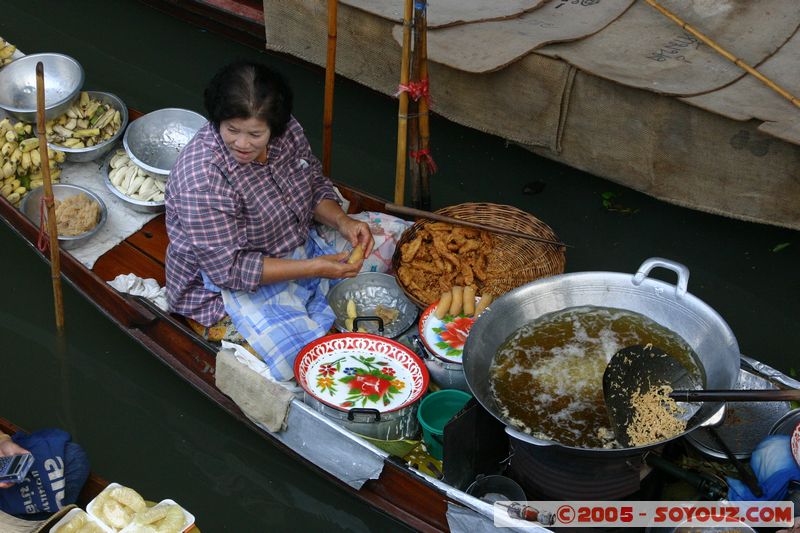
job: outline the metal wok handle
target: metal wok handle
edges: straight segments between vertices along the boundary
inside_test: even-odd
[[[523,441],[536,446],[553,446],[555,443],[552,441],[535,438],[528,434],[519,431],[507,425],[506,424],[505,431],[509,436],[518,440]]]
[[[642,284],[653,268],[660,267],[665,268],[674,272],[678,275],[678,282],[676,286],[676,297],[682,297],[687,293],[689,274],[689,270],[685,265],[666,259],[657,257],[653,257],[645,260],[639,268],[633,278],[633,283],[636,287]]]

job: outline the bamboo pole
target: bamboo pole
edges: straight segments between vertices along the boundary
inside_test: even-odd
[[[783,88],[765,76],[757,70],[747,64],[723,48],[713,40],[702,33],[659,4],[654,0],[644,0],[662,14],[702,41],[707,45],[724,57],[738,66],[756,78],[768,87],[796,106],[800,108],[800,100]]]
[[[407,153],[407,125],[408,103],[408,91],[401,90],[399,94],[398,128],[395,185],[394,200],[396,204],[402,205],[404,201],[405,180]],[[409,79],[409,63],[411,43],[411,22],[413,10],[413,0],[405,0],[404,14],[403,41],[401,64],[400,85],[407,86]]]
[[[323,148],[322,169],[325,176],[331,177],[333,102],[334,94],[335,74],[337,31],[337,16],[338,0],[328,0],[328,28],[327,51],[326,69],[324,99],[323,126]]]
[[[419,41],[419,51],[418,55],[420,63],[419,76],[420,81],[424,86],[429,84],[427,56],[427,0],[418,0],[421,5],[419,29],[420,34]],[[420,151],[430,151],[430,143],[429,104],[428,99],[424,97],[419,100],[418,107],[420,139]],[[430,209],[431,202],[430,197],[430,188],[429,175],[430,169],[425,161],[420,167],[420,204],[423,209]]]
[[[409,159],[408,175],[411,182],[411,204],[415,207],[421,207],[421,175],[422,161],[417,154],[420,150],[420,125],[418,113],[421,98],[416,99],[412,98],[409,102],[409,123],[408,127]],[[410,84],[419,84],[421,63],[420,50],[420,40],[421,36],[420,27],[420,1],[416,0],[414,4],[413,21],[413,51],[411,57]]]
[[[39,140],[39,149],[41,161],[41,169],[43,178],[44,196],[43,200],[47,209],[47,222],[49,237],[51,275],[54,297],[56,327],[59,334],[63,333],[64,327],[64,317],[60,273],[60,257],[53,191],[50,173],[45,123],[45,100],[44,69],[42,61],[36,64],[37,114],[37,132]],[[44,221],[40,220],[40,224],[44,224]]]

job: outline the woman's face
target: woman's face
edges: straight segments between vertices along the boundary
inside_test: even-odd
[[[220,121],[220,133],[224,143],[236,161],[241,164],[248,164],[258,159],[265,160],[267,147],[270,137],[270,131],[266,122],[258,118],[252,117],[248,118],[236,118]]]

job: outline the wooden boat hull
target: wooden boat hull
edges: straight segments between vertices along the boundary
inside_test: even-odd
[[[449,529],[446,521],[447,499],[443,492],[411,472],[409,468],[387,458],[378,479],[368,480],[358,491],[318,467],[279,441],[276,437],[251,422],[234,402],[215,386],[216,348],[199,337],[180,319],[163,312],[144,299],[121,294],[106,283],[120,274],[132,273],[144,278],[153,278],[163,285],[165,281],[164,265],[167,243],[164,215],[160,215],[98,259],[90,270],[67,252],[60,250],[61,269],[65,279],[80,293],[125,332],[157,357],[181,377],[233,416],[295,459],[306,463],[359,498],[414,528],[423,531],[445,531]],[[36,248],[38,229],[20,211],[4,200],[0,200],[0,218],[45,260],[50,260]],[[343,195],[350,203],[349,211],[382,210],[385,202],[337,183]],[[132,119],[140,115],[132,111]]]

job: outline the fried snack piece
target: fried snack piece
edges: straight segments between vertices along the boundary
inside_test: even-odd
[[[449,310],[452,299],[452,292],[453,291],[449,290],[442,293],[435,311],[435,316],[440,320],[444,318],[447,314]]]
[[[475,309],[474,313],[476,317],[480,315],[493,300],[493,295],[490,293],[484,293],[481,297]]]
[[[473,316],[475,312],[475,288],[470,285],[466,285],[463,290],[463,313],[467,316]]]
[[[353,249],[347,261],[348,264],[356,264],[364,258],[364,248],[362,244],[357,244]]]
[[[380,304],[375,307],[375,315],[381,318],[386,326],[396,320],[400,313],[398,309],[387,307]]]
[[[448,314],[452,316],[457,316],[462,312],[463,302],[463,286],[454,286],[452,289],[453,296],[451,305]]]
[[[402,262],[407,263],[413,261],[419,249],[422,244],[422,236],[418,234],[415,238],[401,247],[401,252]]]

